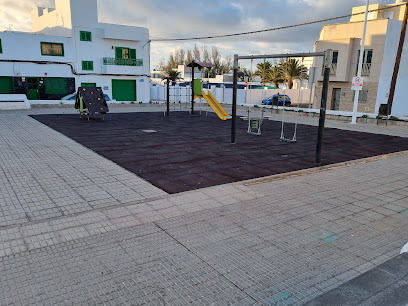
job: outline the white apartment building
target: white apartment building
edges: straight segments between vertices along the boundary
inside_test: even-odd
[[[150,54],[149,33],[147,28],[98,23],[97,0],[55,0],[55,8],[47,8],[39,7],[32,11],[32,33],[14,32],[8,31],[0,32],[0,94],[25,94],[29,100],[58,100],[65,96],[74,92],[81,86],[99,86],[112,99],[120,101],[150,102],[150,86],[149,82],[150,64]]]
[[[363,57],[362,75],[364,79],[363,89],[359,95],[358,113],[363,114],[378,114],[381,104],[387,104],[401,31],[402,22],[405,10],[405,1],[397,0],[396,3],[387,5],[375,4],[370,5],[369,10],[365,46]],[[350,113],[353,109],[354,91],[351,90],[352,78],[356,76],[363,31],[365,6],[353,7],[353,13],[364,13],[352,16],[349,22],[337,24],[326,25],[322,28],[319,39],[315,44],[315,51],[323,51],[329,48],[333,50],[333,58],[331,69],[327,107],[332,110],[336,110]],[[392,116],[408,116],[408,33],[406,33],[405,44],[401,59],[392,110]],[[322,59],[316,59],[314,64],[320,70],[315,92],[314,108],[320,108],[322,82]]]

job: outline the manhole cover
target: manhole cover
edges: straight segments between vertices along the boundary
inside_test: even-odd
[[[148,133],[155,133],[158,131],[154,130],[142,130],[143,132]]]

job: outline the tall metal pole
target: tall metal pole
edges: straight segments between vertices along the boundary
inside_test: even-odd
[[[406,4],[404,17],[401,30],[401,34],[395,62],[393,74],[391,82],[390,91],[387,104],[388,104],[388,115],[391,114],[391,113],[395,91],[396,84],[399,71],[399,68],[405,40],[407,26],[408,8],[408,4]]]
[[[192,64],[192,76],[191,87],[192,91],[191,104],[191,115],[194,115],[194,70],[195,62],[193,59]]]
[[[361,78],[362,67],[364,55],[365,44],[365,40],[367,24],[368,16],[369,4],[369,0],[367,0],[366,8],[365,13],[365,18],[363,30],[363,34],[361,44],[360,54],[358,66],[357,77]],[[358,104],[359,94],[360,90],[356,90],[355,92],[353,110],[352,119],[351,123],[354,124],[356,123],[357,117]]]
[[[233,91],[232,110],[231,131],[231,143],[234,144],[236,143],[236,122],[237,102],[237,92],[238,72],[238,55],[236,54],[234,55],[233,72]]]
[[[321,102],[319,123],[317,143],[316,147],[315,160],[315,165],[320,167],[321,163],[321,156],[323,140],[325,121],[327,100],[329,83],[330,69],[331,58],[332,54],[332,49],[325,50],[324,65],[324,72],[323,85]]]
[[[170,81],[171,80],[167,79],[167,109],[166,116],[169,116],[170,110],[170,85],[169,87],[170,83]]]

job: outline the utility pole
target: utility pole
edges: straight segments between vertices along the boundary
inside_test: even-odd
[[[319,125],[318,130],[318,136],[316,148],[315,159],[315,166],[321,166],[321,157],[323,141],[324,131],[325,125],[326,109],[328,92],[330,72],[330,65],[332,61],[332,50],[328,48],[325,52],[324,63],[324,72],[322,92],[320,111]]]
[[[392,106],[395,93],[395,89],[398,75],[404,43],[406,34],[407,24],[408,9],[408,5],[406,3],[405,8],[405,12],[401,30],[401,34],[395,62],[393,74],[391,81],[390,91],[387,104],[388,104],[388,108],[387,113],[389,115],[391,114]]]
[[[360,55],[359,59],[357,77],[361,79],[362,68],[364,55],[365,41],[367,24],[368,16],[369,4],[369,0],[367,0],[365,14],[365,19],[364,23],[362,39],[361,44]],[[357,120],[358,102],[360,90],[355,90],[354,104],[353,107],[352,119],[351,124],[355,124]]]

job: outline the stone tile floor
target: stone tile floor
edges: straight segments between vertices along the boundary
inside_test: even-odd
[[[302,174],[216,186],[173,195],[168,195],[132,174],[28,117],[26,113],[53,112],[57,109],[24,112],[1,112],[0,161],[1,176],[0,245],[0,305],[276,305],[301,305],[397,255],[408,239],[408,154],[401,154]],[[80,181],[98,177],[98,184],[110,183],[112,188],[129,192],[129,197],[122,197],[122,192],[111,194],[101,190],[92,191],[89,198],[83,198]],[[343,125],[349,129],[372,130],[371,126]],[[408,130],[388,128],[393,133],[404,136]],[[79,204],[78,210],[66,209]]]

